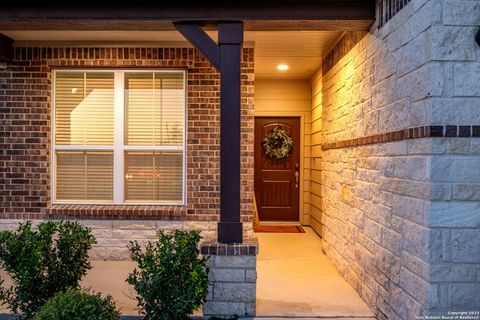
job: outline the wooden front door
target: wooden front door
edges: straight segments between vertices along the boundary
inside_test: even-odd
[[[259,218],[260,221],[299,221],[299,201],[300,179],[300,119],[293,117],[281,117],[277,118],[273,117],[255,117],[255,193]],[[276,127],[286,130],[289,136],[293,138],[293,147],[290,155],[280,160],[274,159],[266,155],[262,143],[263,139]]]

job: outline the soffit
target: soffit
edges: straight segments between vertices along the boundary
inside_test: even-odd
[[[342,31],[245,31],[245,47],[255,47],[255,74],[257,79],[310,79],[321,64],[321,60],[342,35]],[[189,45],[177,31],[72,31],[66,30],[62,31],[44,30],[13,30],[0,32],[15,40],[14,46],[130,46],[189,47]],[[289,70],[280,73],[275,67],[280,64],[285,64],[289,65]],[[216,39],[216,32],[208,31],[211,37]]]

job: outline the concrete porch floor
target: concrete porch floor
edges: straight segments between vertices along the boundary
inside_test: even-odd
[[[260,252],[257,262],[257,317],[263,319],[275,319],[299,317],[303,319],[314,318],[326,319],[331,318],[358,319],[374,319],[372,312],[355,291],[341,276],[330,261],[321,251],[321,240],[311,228],[305,227],[306,233],[257,233],[260,247]],[[134,267],[133,262],[123,261],[110,262],[106,261],[93,261],[93,266],[82,283],[83,287],[90,287],[99,292],[111,294],[121,309],[124,315],[137,315],[133,289],[124,281]],[[200,311],[195,315],[201,315]]]
[[[330,318],[373,319],[373,313],[361,299],[356,292],[341,276],[330,261],[321,251],[321,240],[311,228],[305,227],[306,233],[256,233],[260,246],[260,252],[257,262],[257,316],[262,319],[300,318]],[[84,280],[82,285],[103,293],[111,294],[125,315],[137,315],[133,289],[124,281],[134,267],[133,262],[123,261],[93,261],[93,268]],[[195,315],[202,315],[199,310]]]
[[[305,227],[306,233],[257,233],[260,248],[260,252],[257,262],[257,316],[262,318],[266,317],[339,318],[353,318],[370,319],[374,318],[373,313],[361,299],[356,292],[341,276],[330,261],[321,251],[321,240],[311,228]]]
[[[329,260],[321,251],[321,240],[312,229],[307,227],[304,234],[260,233],[256,234],[259,240],[260,252],[257,263],[257,318],[262,319],[290,319],[298,317],[304,320],[316,318],[327,319],[331,318],[354,319],[361,320],[374,318],[371,311],[354,290],[340,275]],[[82,282],[82,287],[90,288],[103,294],[111,294],[124,315],[128,316],[138,316],[133,290],[125,281],[128,275],[134,268],[134,263],[127,261],[92,261],[93,267]],[[0,319],[9,319],[9,317],[3,317],[0,310]],[[201,310],[194,314],[200,316]],[[131,319],[142,319],[137,317]]]
[[[362,301],[356,292],[341,276],[330,261],[321,251],[321,240],[311,228],[305,227],[306,233],[256,233],[260,246],[260,252],[257,263],[257,316],[262,319],[287,317],[316,318],[338,318],[373,319],[373,314],[366,304]],[[134,269],[134,264],[127,261],[108,262],[102,261],[94,261],[92,269],[84,280],[82,285],[104,293],[110,293],[126,315],[137,315],[136,304],[132,288],[125,282],[129,272]]]

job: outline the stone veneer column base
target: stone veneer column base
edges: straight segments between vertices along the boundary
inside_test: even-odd
[[[235,316],[255,316],[256,312],[256,262],[259,246],[256,238],[247,239],[241,244],[230,245],[218,243],[215,241],[207,241],[201,244],[201,253],[206,256],[210,257],[208,262],[209,272],[209,291],[206,302],[203,306],[203,312],[204,316],[218,316],[222,317]]]

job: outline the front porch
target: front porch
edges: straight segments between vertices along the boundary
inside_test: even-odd
[[[241,8],[192,8],[188,13],[180,6],[151,12],[118,5],[114,11],[91,16],[80,10],[66,17],[63,6],[46,13],[18,8],[0,14],[0,47],[1,77],[0,106],[2,157],[1,229],[7,229],[26,219],[77,219],[92,227],[99,244],[91,251],[96,265],[84,284],[114,296],[126,313],[134,312],[135,302],[124,295],[127,285],[123,282],[131,263],[99,260],[128,260],[126,242],[136,239],[143,243],[155,237],[155,229],[197,229],[222,243],[236,244],[251,236],[259,237],[257,316],[339,316],[372,317],[367,304],[380,319],[407,319],[454,310],[477,310],[480,306],[480,251],[480,186],[478,142],[480,125],[478,78],[480,71],[478,48],[471,37],[478,23],[475,9],[466,6],[478,2],[456,3],[463,13],[451,16],[451,1],[377,1],[376,18],[373,1],[337,1],[299,2],[294,17],[289,6],[295,6],[296,1],[281,1],[282,6],[266,5],[270,10],[259,10],[243,2]],[[77,202],[55,203],[55,188],[55,80],[56,70],[82,70],[85,74],[103,69],[115,72],[116,112],[115,157],[108,180],[114,195],[100,203]],[[122,148],[123,74],[135,69],[159,72],[171,68],[183,71],[185,103],[180,103],[185,126],[178,126],[182,140],[173,147],[185,152],[177,167],[177,202],[126,203],[122,186],[125,178]],[[297,131],[294,147],[298,161],[291,161],[288,175],[280,177],[260,203],[271,215],[281,205],[289,222],[309,226],[321,236],[321,240],[307,227],[307,234],[256,234],[252,232],[255,154],[261,140],[255,139],[255,118],[267,118],[276,125],[287,119]],[[197,10],[202,13],[194,18],[188,15]],[[137,176],[145,177],[145,164]],[[77,93],[77,86],[64,92]],[[66,149],[75,150],[75,145],[66,144]],[[155,146],[169,151],[173,146]],[[153,182],[159,174],[148,174]],[[87,146],[90,151],[103,146]],[[467,22],[457,17],[468,16]]]
[[[279,233],[257,233],[260,249],[257,261],[257,318],[292,318],[297,317],[374,319],[372,312],[353,289],[338,272],[330,261],[321,251],[321,240],[312,229],[306,227],[306,233],[285,234]],[[82,283],[83,287],[90,287],[96,291],[112,295],[114,299],[122,309],[123,314],[127,316],[138,316],[132,288],[124,281],[135,265],[128,261],[94,261],[93,266]],[[200,316],[202,311],[198,311],[195,315]]]

